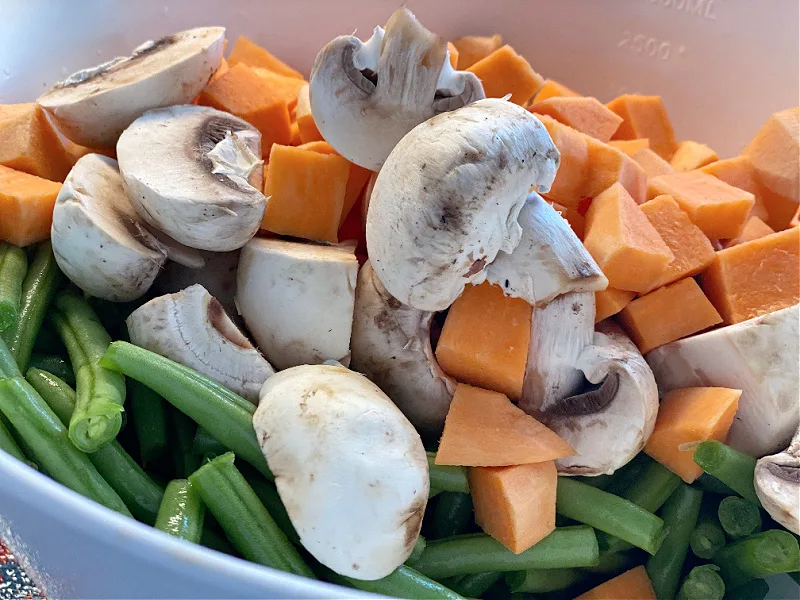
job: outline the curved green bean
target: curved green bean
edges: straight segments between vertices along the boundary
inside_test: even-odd
[[[55,355],[38,354],[34,352],[31,356],[29,363],[29,367],[33,367],[53,374],[71,386],[75,385],[74,371],[70,362],[61,356]]]
[[[203,531],[205,508],[199,495],[187,479],[178,479],[170,482],[167,486],[156,518],[154,527],[176,537],[195,543],[200,543]]]
[[[0,331],[4,331],[15,323],[18,318],[22,293],[22,287],[28,266],[27,257],[23,249],[4,242],[0,242]]]
[[[719,568],[727,588],[733,589],[753,579],[800,570],[800,551],[797,538],[787,531],[775,529],[757,533],[729,545],[715,553],[713,561]]]
[[[435,458],[436,456],[434,452],[426,452],[429,466],[430,487],[440,492],[444,491],[469,493],[469,486],[468,482],[467,471],[465,467],[455,466],[435,465]]]
[[[322,569],[329,581],[363,591],[386,596],[414,600],[463,600],[462,596],[441,584],[427,577],[413,568],[403,565],[384,578],[372,581],[359,580],[339,575],[328,569]]]
[[[22,376],[14,357],[4,340],[0,337],[0,377],[13,377]]]

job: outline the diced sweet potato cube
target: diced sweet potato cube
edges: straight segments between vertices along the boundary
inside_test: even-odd
[[[799,204],[795,201],[780,195],[767,188],[759,183],[759,194],[768,214],[767,222],[773,229],[778,230],[784,229],[788,226]]]
[[[632,155],[633,160],[642,167],[648,180],[663,175],[675,172],[675,170],[670,164],[649,148],[645,148],[639,150]]]
[[[208,83],[211,83],[226,73],[230,68],[228,61],[223,57],[218,68],[208,81]]]
[[[304,79],[302,74],[289,66],[262,47],[257,45],[245,36],[239,36],[236,40],[233,47],[228,61],[231,66],[242,63],[251,67],[257,67],[264,68],[284,76],[292,77],[300,79]]]
[[[604,142],[609,141],[621,122],[621,118],[593,97],[555,97],[538,101],[530,107],[531,112],[543,115],[547,115],[581,132]]]
[[[800,265],[799,261],[800,228],[794,227],[716,252],[714,261],[701,276],[701,284],[706,294],[722,316],[726,325],[743,321],[797,304],[800,300]]]
[[[621,184],[617,183],[594,199],[586,215],[586,230],[584,245],[608,278],[610,287],[635,292],[645,292],[659,279],[674,256],[648,219]]]
[[[675,151],[670,159],[670,163],[674,170],[678,172],[686,172],[700,168],[718,160],[718,156],[714,150],[704,144],[689,140],[679,143]]]
[[[309,92],[309,85],[305,84],[298,92],[296,113],[296,121],[298,126],[300,138],[304,144],[310,142],[324,140],[315,123],[311,110]]]
[[[800,225],[800,204],[793,217],[790,222],[790,226],[793,227]]]
[[[645,567],[641,565],[627,571],[613,578],[578,596],[575,600],[656,600],[656,595]]]
[[[583,240],[585,231],[585,216],[581,214],[578,210],[566,207],[557,203],[552,203],[553,207],[561,216],[567,220],[576,236],[581,240]]]
[[[455,48],[458,56],[457,67],[458,70],[466,70],[474,64],[488,56],[502,46],[502,36],[498,34],[490,36],[466,36],[453,40],[452,44]]]
[[[61,188],[61,184],[0,165],[0,240],[19,246],[26,246],[49,238],[55,200]]]
[[[487,98],[501,98],[507,94],[511,94],[510,100],[516,104],[525,105],[545,81],[539,74],[535,72],[528,62],[514,50],[511,46],[505,45],[466,69],[475,74],[481,81]]]
[[[611,140],[608,144],[620,150],[629,156],[633,156],[638,150],[650,148],[649,139],[645,138],[639,138],[641,139],[625,140]]]
[[[743,243],[769,235],[776,232],[772,228],[757,217],[751,216],[747,221],[738,237],[728,241],[723,245],[726,248]]]
[[[701,168],[701,171],[715,177],[732,186],[754,194],[755,203],[749,215],[758,217],[766,222],[769,218],[767,209],[761,196],[761,190],[756,178],[755,172],[748,158],[743,156],[715,161]]]
[[[73,164],[58,135],[47,119],[43,110],[33,102],[25,104],[0,105],[0,165],[53,181],[64,181]]]
[[[536,94],[534,100],[538,102],[544,101],[550,98],[557,97],[578,97],[581,95],[560,83],[551,79],[547,79]]]
[[[623,122],[616,131],[614,138],[628,140],[643,138],[649,138],[650,148],[665,160],[669,160],[676,148],[674,131],[660,96],[648,96],[625,94],[607,103],[609,108],[623,118]]]
[[[582,196],[593,198],[617,182],[621,184],[638,205],[646,201],[647,179],[644,170],[630,157],[619,150],[597,140],[587,136],[589,163],[589,176],[583,191]]]
[[[290,112],[295,111],[300,90],[309,84],[303,80],[278,74],[267,69],[255,67],[253,71],[267,83],[271,91],[271,97],[278,99],[286,103]]]
[[[637,293],[628,291],[611,288],[604,290],[595,292],[596,313],[595,320],[595,324],[618,313],[634,299]]]
[[[693,222],[711,239],[730,239],[738,236],[754,203],[753,194],[731,186],[716,178],[700,171],[694,171],[686,173],[677,173],[660,176],[649,181],[647,194],[652,197],[665,194],[672,196]]]
[[[755,170],[761,183],[774,193],[795,203],[800,203],[800,142],[800,106],[774,113],[742,153],[749,159]]]
[[[548,116],[542,116],[541,120],[547,129],[561,156],[561,163],[550,191],[546,194],[548,198],[568,208],[577,209],[578,204],[583,197],[583,190],[589,175],[589,154],[588,143],[589,137],[568,126],[562,124]]]

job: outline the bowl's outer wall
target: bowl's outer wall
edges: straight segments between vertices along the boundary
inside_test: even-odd
[[[499,32],[544,75],[605,101],[625,91],[663,95],[679,136],[710,144],[722,155],[736,155],[772,112],[798,104],[798,19],[800,4],[795,0],[473,0],[405,0],[426,26],[445,37]],[[165,0],[0,0],[0,103],[30,102],[51,85],[74,71],[126,53],[143,41],[190,26],[227,25],[230,39],[243,32],[307,74],[319,47],[334,36],[354,32],[366,38],[375,24],[384,23],[400,0],[248,0]],[[50,597],[111,598],[274,598],[355,597],[358,593],[305,582],[181,543],[94,505],[0,452],[0,515],[16,534],[11,545],[29,555],[34,575],[46,572]]]

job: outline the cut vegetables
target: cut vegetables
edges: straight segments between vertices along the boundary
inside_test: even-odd
[[[647,138],[651,149],[664,159],[669,160],[676,148],[676,142],[672,126],[660,96],[648,96],[627,94],[610,101],[607,106],[624,120],[616,131],[615,139],[628,140]]]
[[[484,58],[470,66],[466,70],[476,75],[483,85],[484,91],[487,98],[501,98],[508,94],[512,94],[510,100],[517,104],[524,105],[544,83],[544,79],[534,71],[530,64],[508,44],[499,48]]]
[[[578,596],[575,600],[656,600],[656,595],[644,566],[638,566],[621,574]]]
[[[24,246],[47,239],[50,232],[53,209],[61,184],[6,167],[0,165],[0,214],[4,215],[0,223],[0,240],[9,242],[18,246]]]
[[[73,162],[41,107],[33,103],[26,104],[0,105],[0,165],[53,181],[63,181],[72,166]]]
[[[800,148],[800,106],[774,113],[743,152],[755,169],[759,182],[772,192],[795,203],[800,202],[800,168],[796,159]]]
[[[689,140],[679,143],[677,148],[670,159],[670,164],[675,171],[680,172],[685,172],[695,170],[707,165],[718,160],[718,155],[709,147],[704,144]]]
[[[277,58],[262,47],[257,45],[247,37],[242,35],[237,38],[234,44],[228,59],[230,66],[234,66],[240,62],[251,67],[260,67],[288,77],[303,79],[303,75]]]
[[[608,142],[623,120],[594,97],[553,97],[545,100],[538,100],[528,109],[537,114],[547,115],[566,125],[603,142]]]
[[[452,45],[458,52],[457,70],[463,70],[467,69],[479,61],[485,58],[502,46],[502,36],[498,34],[490,36],[465,36],[452,41]]]
[[[637,293],[613,288],[607,288],[606,290],[595,292],[596,311],[595,322],[599,322],[620,312],[629,303],[634,299]]]

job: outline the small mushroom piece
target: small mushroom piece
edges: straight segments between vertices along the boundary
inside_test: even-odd
[[[73,283],[91,295],[114,302],[126,302],[140,297],[149,289],[167,258],[166,248],[141,224],[137,214],[126,195],[116,160],[97,154],[87,154],[79,159],[68,175],[59,193],[54,207],[51,237],[54,254],[59,267]]]
[[[386,393],[425,438],[435,441],[440,436],[457,383],[442,371],[435,358],[431,344],[431,323],[435,313],[418,310],[403,304],[387,293],[368,261],[360,270],[356,289],[355,308],[351,345],[351,368],[364,374]]]
[[[469,283],[478,284],[486,279],[486,266],[492,263],[500,251],[512,254],[523,234],[517,219],[531,189],[548,190],[553,181],[560,162],[559,153],[541,122],[524,108],[500,99],[484,99],[457,110],[436,116],[414,128],[394,148],[377,177],[371,197],[367,218],[367,245],[373,268],[390,294],[405,304],[426,311],[442,310],[451,305]]]
[[[113,147],[123,130],[147,110],[179,104],[189,104],[201,91],[220,64],[224,52],[225,32],[224,27],[203,27],[179,32],[155,41],[149,41],[136,48],[130,57],[119,57],[97,66],[75,73],[40,96],[37,102],[51,114],[67,137],[76,143],[93,148]]]
[[[446,42],[423,27],[408,9],[400,8],[394,12],[387,23],[386,30],[376,26],[373,36],[365,43],[353,35],[337,37],[322,48],[315,61],[310,78],[310,98],[313,118],[324,138],[345,158],[367,169],[378,171],[394,146],[414,127],[438,113],[458,108],[484,97],[482,85],[474,74],[462,71],[454,71],[449,62]]]
[[[363,580],[374,580],[387,576],[408,558],[418,537],[429,493],[429,474],[426,453],[418,433],[392,401],[373,383],[363,376],[340,366],[304,365],[285,370],[268,379],[261,391],[259,405],[253,417],[254,429],[275,481],[281,499],[305,549],[324,565],[343,575]]]
[[[797,535],[800,535],[800,427],[787,449],[777,454],[764,457],[757,461],[754,479],[756,493],[762,505],[774,520]]]
[[[486,280],[502,287],[506,295],[523,299],[533,306],[544,306],[559,295],[571,292],[592,292],[607,289],[608,280],[566,221],[538,193],[532,192],[519,214],[519,225],[523,228],[520,242],[510,254],[501,250],[486,270]]]
[[[358,264],[352,247],[304,244],[274,239],[254,238],[242,249],[237,277],[236,305],[259,348],[278,370],[304,364],[320,364],[327,360],[335,360],[347,365],[350,357],[350,345]]]
[[[654,428],[658,407],[658,390],[652,372],[637,348],[617,325],[605,322],[598,325],[592,344],[583,350],[575,365],[593,386],[583,393],[563,399],[535,415],[576,450],[576,455],[557,460],[556,465],[559,473],[569,475],[592,475],[610,474],[630,461],[644,446]]]
[[[132,123],[122,134],[117,145],[119,166],[129,198],[142,218],[181,243],[196,249],[224,252],[239,248],[255,235],[262,220],[267,201],[262,193],[263,167],[260,133],[249,123],[232,115],[206,107],[187,105],[149,111]]]
[[[195,370],[207,376],[256,404],[261,386],[274,372],[272,367],[230,319],[220,303],[201,285],[193,285],[180,292],[157,297],[132,312],[126,321],[131,342]]]

